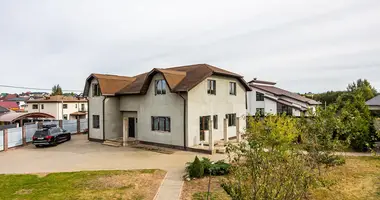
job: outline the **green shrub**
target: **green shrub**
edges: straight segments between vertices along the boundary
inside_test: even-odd
[[[218,161],[213,164],[212,163],[211,171],[211,175],[217,176],[226,175],[229,173],[230,165],[230,164],[224,162],[224,160],[220,160]]]
[[[192,178],[199,178],[203,177],[204,172],[204,168],[202,163],[196,155],[194,162],[190,163],[189,164],[186,169],[191,179]]]

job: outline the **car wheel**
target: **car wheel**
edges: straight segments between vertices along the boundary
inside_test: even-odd
[[[71,134],[68,134],[67,139],[67,141],[70,141],[71,139]]]
[[[54,141],[51,142],[52,147],[53,146],[57,146],[57,138],[55,138]]]
[[[40,145],[35,145],[36,148],[40,148],[42,146]]]

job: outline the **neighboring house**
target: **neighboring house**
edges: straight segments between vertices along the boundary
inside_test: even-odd
[[[2,115],[2,114],[10,112],[10,111],[12,111],[7,108],[0,106],[0,115]]]
[[[154,68],[149,72],[132,77],[97,74],[92,74],[87,78],[84,91],[84,96],[88,97],[89,105],[89,139],[101,141],[121,138],[124,145],[127,140],[137,140],[144,143],[161,144],[184,149],[198,145],[203,141],[208,142],[208,131],[211,125],[213,129],[213,140],[219,140],[223,138],[223,128],[228,129],[228,137],[236,136],[236,124],[242,132],[245,128],[246,102],[246,91],[251,89],[240,75],[206,64],[193,65],[161,69]],[[213,120],[213,124],[208,124],[209,119]],[[224,127],[225,117],[228,125]]]
[[[21,111],[25,110],[27,105],[26,106],[26,102],[28,98],[21,97],[17,97],[15,98],[11,98],[7,99],[7,101],[11,101],[16,102],[20,109],[21,110],[23,110]]]
[[[67,120],[87,118],[87,100],[84,98],[77,98],[77,97],[57,95],[58,96],[46,96],[42,98],[38,99],[32,99],[27,101],[27,109],[28,113],[40,112],[49,114],[53,116],[58,120]]]
[[[378,114],[380,114],[380,95],[378,95],[373,98],[367,101],[366,104],[371,112]]]
[[[259,114],[264,115],[272,114],[273,115],[285,113],[288,115],[297,116],[307,115],[309,109],[313,114],[316,110],[316,106],[322,103],[316,101],[288,91],[275,87],[276,83],[267,81],[263,81],[255,79],[251,81],[250,80],[249,84],[253,91],[248,92],[247,99],[248,97],[248,113],[251,115]]]
[[[12,101],[0,101],[0,106],[9,110],[11,110],[15,111],[19,110],[19,107],[17,103]]]

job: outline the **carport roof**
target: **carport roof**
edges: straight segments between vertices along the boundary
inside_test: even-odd
[[[45,113],[35,112],[37,113],[24,113],[10,112],[2,115],[0,115],[0,122],[13,122],[17,120],[28,118],[55,118],[55,117],[49,114]]]

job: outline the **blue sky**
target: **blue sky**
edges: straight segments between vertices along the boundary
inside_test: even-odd
[[[134,1],[79,1],[75,0],[55,1],[26,1],[0,1],[0,60],[1,74],[0,85],[11,85],[41,88],[50,88],[55,84],[59,84],[65,89],[82,90],[87,76],[94,72],[132,76],[152,69],[199,63],[208,63],[243,75],[247,81],[255,78],[278,82],[279,87],[296,92],[320,92],[328,90],[344,90],[347,84],[359,78],[366,78],[380,91],[380,1],[376,0],[320,0],[316,1],[294,0],[233,1],[217,0],[202,1],[198,0],[186,1],[170,0],[150,1],[146,0]],[[0,92],[16,92],[25,91],[0,87]]]

